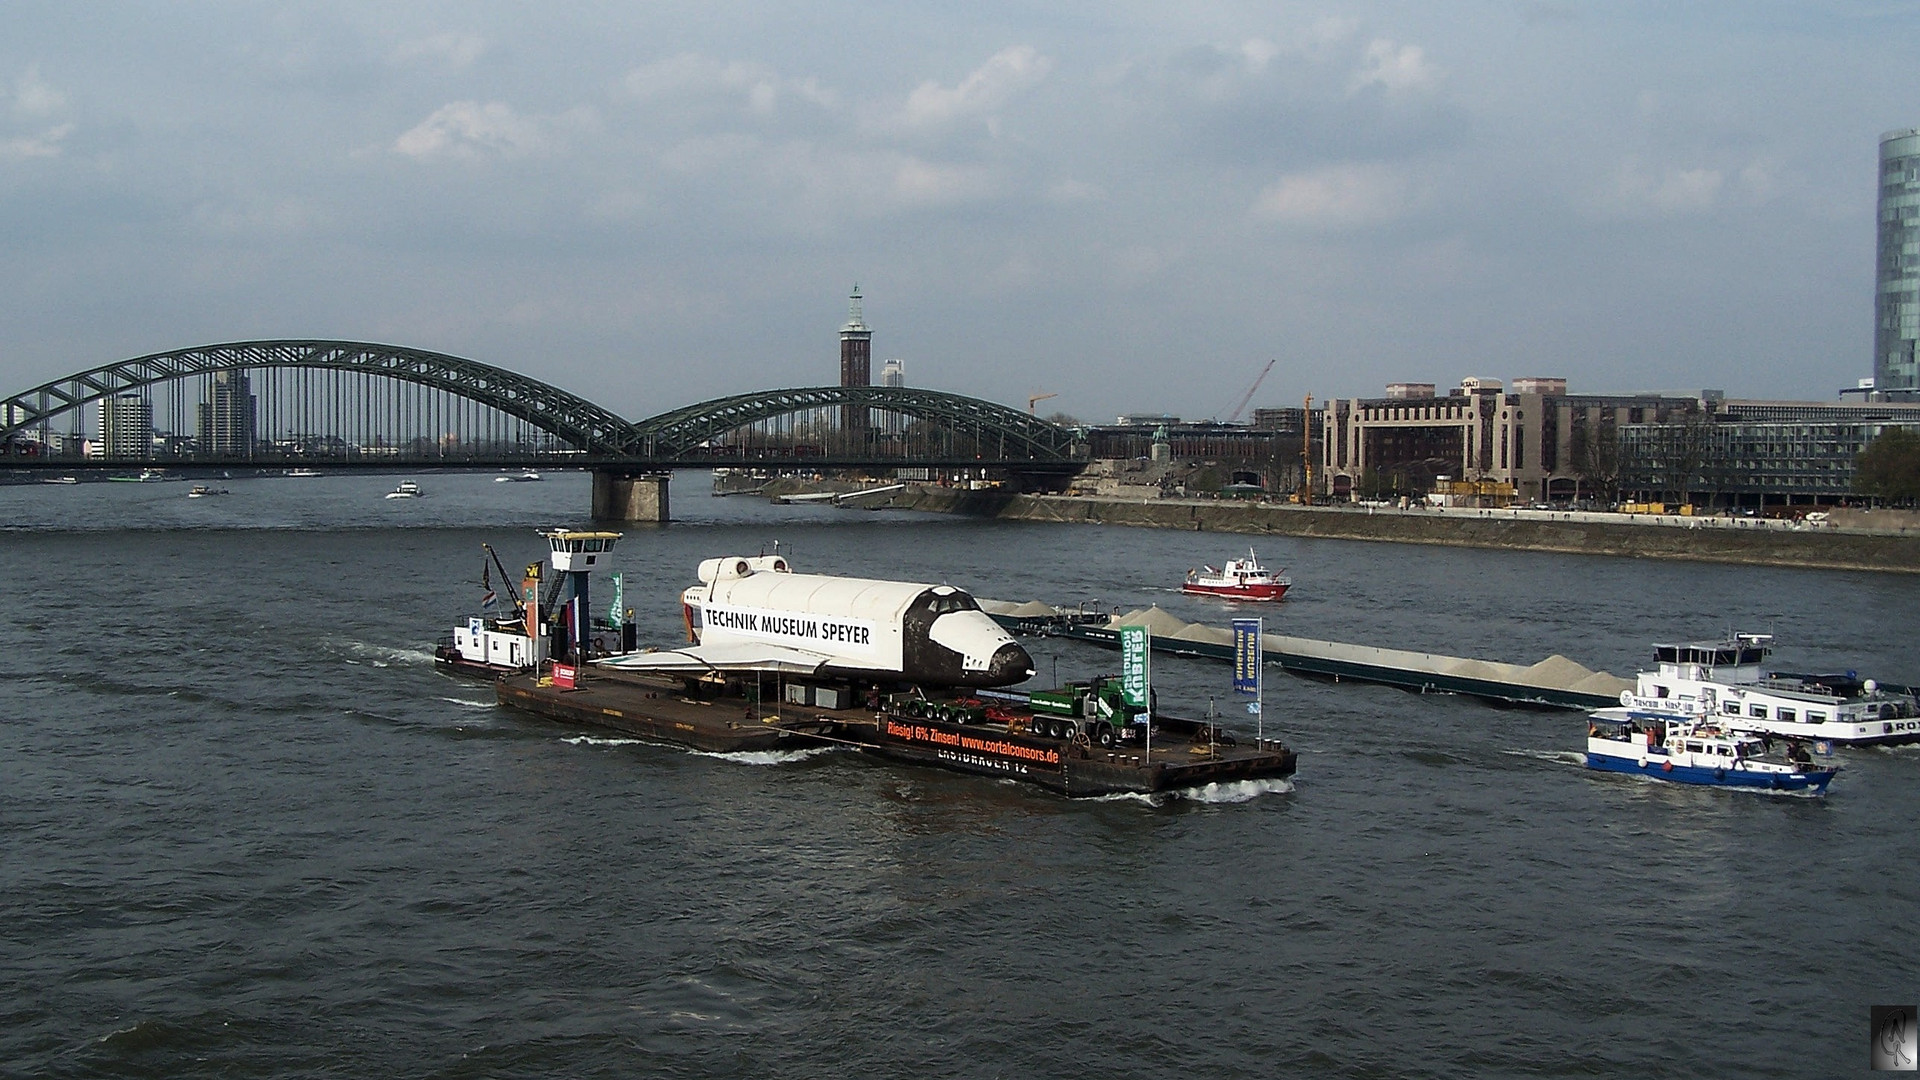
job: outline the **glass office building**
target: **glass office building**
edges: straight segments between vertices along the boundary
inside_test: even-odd
[[[1920,391],[1920,369],[1917,365],[1916,343],[1920,341],[1920,128],[1887,132],[1881,139],[1875,318],[1874,389],[1884,392]]]

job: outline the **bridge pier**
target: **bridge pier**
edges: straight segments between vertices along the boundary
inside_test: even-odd
[[[670,521],[669,504],[669,475],[661,474],[634,476],[603,470],[595,470],[592,475],[592,518],[598,520],[664,523]]]

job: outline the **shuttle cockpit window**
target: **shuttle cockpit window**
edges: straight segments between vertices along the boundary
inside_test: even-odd
[[[955,591],[943,595],[935,594],[930,598],[929,609],[935,616],[949,613],[979,610],[977,603],[967,594]]]

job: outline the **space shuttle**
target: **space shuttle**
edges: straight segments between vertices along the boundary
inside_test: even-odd
[[[679,649],[627,654],[596,661],[601,666],[625,670],[686,674],[763,672],[925,686],[998,687],[1021,682],[1035,673],[1031,656],[965,592],[952,586],[795,573],[783,555],[711,558],[699,563],[698,582],[681,595],[692,645]]]

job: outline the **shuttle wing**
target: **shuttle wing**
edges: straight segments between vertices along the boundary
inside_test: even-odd
[[[621,655],[594,661],[598,665],[624,670],[696,673],[712,671],[729,672],[754,671],[787,674],[813,674],[834,658],[828,655],[774,644],[742,642],[711,645],[697,645],[675,650]]]

